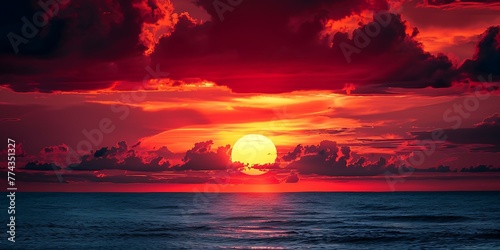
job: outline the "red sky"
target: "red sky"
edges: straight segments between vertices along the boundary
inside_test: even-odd
[[[75,1],[54,1],[48,8],[35,2],[0,3],[0,111],[1,137],[16,139],[19,180],[26,191],[130,191],[135,188],[145,191],[186,191],[231,184],[220,191],[374,191],[443,190],[497,190],[500,149],[500,94],[498,90],[500,75],[500,1],[441,1],[357,0],[353,1],[245,0],[147,1],[143,0]],[[264,176],[251,177],[227,169],[236,167],[230,161],[231,146],[245,134],[262,134],[271,139],[277,147],[277,161]],[[33,24],[33,17],[41,14],[48,18],[46,24]],[[2,147],[2,170],[6,171],[6,148]],[[404,181],[391,182],[386,180],[394,177]]]

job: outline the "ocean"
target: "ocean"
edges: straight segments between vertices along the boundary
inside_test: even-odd
[[[437,249],[500,249],[500,192],[398,192],[394,193],[222,193],[218,194],[198,193],[16,193],[16,243],[9,242],[5,232],[0,249]],[[6,208],[1,218],[4,225],[9,222]],[[2,203],[8,208],[5,198]]]

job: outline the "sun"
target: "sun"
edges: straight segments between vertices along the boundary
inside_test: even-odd
[[[272,141],[268,138],[262,135],[258,134],[249,134],[244,136],[237,140],[232,149],[231,158],[232,162],[239,162],[245,164],[246,166],[242,172],[249,175],[259,175],[263,174],[267,172],[267,170],[263,170],[257,169],[250,167],[256,164],[262,165],[275,163],[277,155],[276,147]]]

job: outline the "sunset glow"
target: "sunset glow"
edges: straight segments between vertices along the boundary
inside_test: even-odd
[[[500,5],[494,1],[316,1],[254,0],[250,1],[174,0],[131,1],[111,0],[98,2],[70,1],[47,7],[53,15],[37,4],[11,3],[1,28],[0,59],[0,100],[2,136],[15,139],[18,174],[26,190],[37,191],[42,184],[61,186],[61,190],[93,190],[96,183],[109,185],[128,183],[164,191],[194,190],[216,185],[221,190],[333,191],[340,190],[435,190],[461,188],[454,181],[460,180],[469,189],[499,170],[500,80]],[[36,22],[25,28],[24,17],[31,22],[36,13],[47,14],[47,25]],[[485,190],[500,189],[500,184],[479,185]],[[24,34],[35,27],[36,34]],[[446,175],[449,181],[442,181],[440,175]]]

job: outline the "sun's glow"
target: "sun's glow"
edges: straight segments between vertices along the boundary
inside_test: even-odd
[[[258,165],[271,164],[275,162],[277,156],[277,152],[276,147],[272,141],[268,138],[262,135],[258,134],[249,134],[244,136],[237,140],[232,149],[231,158],[232,162],[239,162],[245,164],[245,167],[242,172],[249,175],[258,175],[266,173],[268,171],[254,168],[251,166]]]

